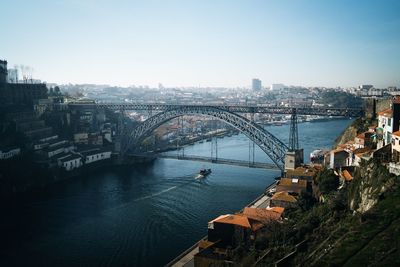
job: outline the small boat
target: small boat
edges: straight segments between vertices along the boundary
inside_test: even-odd
[[[203,176],[204,177],[210,174],[211,173],[211,169],[202,169],[199,171],[199,175]]]

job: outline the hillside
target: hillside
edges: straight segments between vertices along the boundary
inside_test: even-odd
[[[356,173],[354,180],[337,191],[333,190],[326,195],[326,201],[322,203],[317,203],[308,210],[303,198],[301,209],[291,211],[286,222],[272,226],[258,242],[248,257],[242,263],[243,267],[252,260],[263,257],[256,262],[256,266],[308,266],[400,266],[400,198],[399,177],[392,176],[377,162],[372,161],[361,168],[369,171],[360,171]],[[325,171],[324,176],[328,175],[328,171]]]

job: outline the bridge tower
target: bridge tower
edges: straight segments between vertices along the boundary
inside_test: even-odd
[[[297,113],[296,108],[293,108],[292,111],[290,128],[289,139],[289,149],[285,156],[285,170],[298,168],[297,167],[304,163],[304,154],[303,149],[299,149],[298,136],[298,130]]]
[[[298,126],[297,117],[297,113],[295,108],[293,108],[292,111],[290,128],[289,141],[289,150],[292,151],[296,150],[299,148],[298,141]]]

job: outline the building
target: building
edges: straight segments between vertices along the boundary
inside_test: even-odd
[[[33,80],[25,80],[21,83],[9,83],[7,65],[7,61],[0,60],[0,104],[5,105],[5,104],[24,105],[33,105],[34,101],[38,99],[47,98],[47,89],[45,83],[33,83]]]
[[[297,198],[285,191],[280,191],[282,192],[278,192],[273,195],[270,200],[270,207],[281,207],[286,208],[293,207],[297,206]]]
[[[77,144],[88,144],[88,138],[89,134],[87,133],[75,133],[74,136],[74,143]]]
[[[8,71],[7,68],[7,61],[5,60],[0,60],[0,84],[6,84],[7,82]]]
[[[286,87],[285,86],[284,84],[271,84],[270,89],[271,91],[275,91],[282,90]]]
[[[400,175],[400,131],[397,131],[392,134],[392,147],[391,145],[392,151],[392,162],[390,162],[389,167],[389,172],[394,174],[396,175]]]
[[[369,131],[362,133],[356,136],[354,140],[354,144],[353,146],[357,149],[361,148],[370,147],[372,146],[372,139],[373,133]]]
[[[249,218],[253,220],[261,222],[265,224],[266,224],[272,221],[276,221],[280,219],[281,219],[282,213],[284,212],[284,208],[279,207],[267,209],[263,208],[245,207],[242,213],[243,214]]]
[[[339,168],[345,166],[347,166],[347,159],[349,156],[349,152],[341,148],[340,148],[330,151],[329,158],[329,167],[330,169]]]
[[[81,156],[77,154],[72,154],[70,153],[57,159],[58,165],[59,166],[63,168],[67,171],[72,171],[72,170],[80,167],[83,165],[82,158]]]
[[[294,169],[290,169],[286,170],[285,178],[289,178],[293,179],[294,178],[299,179],[303,179],[308,181],[312,181],[314,177],[318,170],[317,167],[313,166],[313,167],[304,165],[306,166],[304,166],[298,167]]]
[[[83,156],[84,164],[90,164],[98,161],[110,159],[111,157],[111,150],[93,149],[91,150],[90,150],[82,152],[81,153]]]
[[[261,91],[262,87],[262,83],[260,79],[254,78],[252,81],[252,90],[255,91]]]
[[[48,158],[51,158],[55,156],[59,155],[63,153],[67,153],[73,151],[75,148],[69,141],[65,140],[55,140],[54,142],[50,143],[47,147],[40,151],[40,153]]]
[[[393,113],[392,108],[389,108],[378,113],[378,128],[376,129],[378,137],[378,142],[377,147],[380,148],[386,145],[391,143],[391,135],[393,131]],[[379,138],[381,134],[382,138]]]
[[[373,88],[373,85],[363,84],[359,86],[359,89],[362,90],[367,90],[367,91]]]
[[[294,193],[299,194],[302,192],[300,191],[307,191],[307,180],[295,178],[282,178],[278,183],[276,187],[276,192],[280,192],[285,191]]]
[[[12,157],[18,156],[21,152],[21,149],[19,148],[14,147],[10,148],[1,148],[0,151],[0,158],[1,160],[13,158]]]
[[[208,241],[214,242],[218,242],[218,247],[226,248],[228,246],[234,248],[244,241],[249,240],[254,226],[255,230],[260,228],[262,224],[252,224],[248,217],[241,214],[225,214],[227,215],[222,215],[213,220],[208,223]]]

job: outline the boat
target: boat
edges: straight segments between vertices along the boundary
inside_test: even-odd
[[[212,172],[211,169],[202,169],[199,171],[199,175],[203,176],[204,177],[208,175]]]

